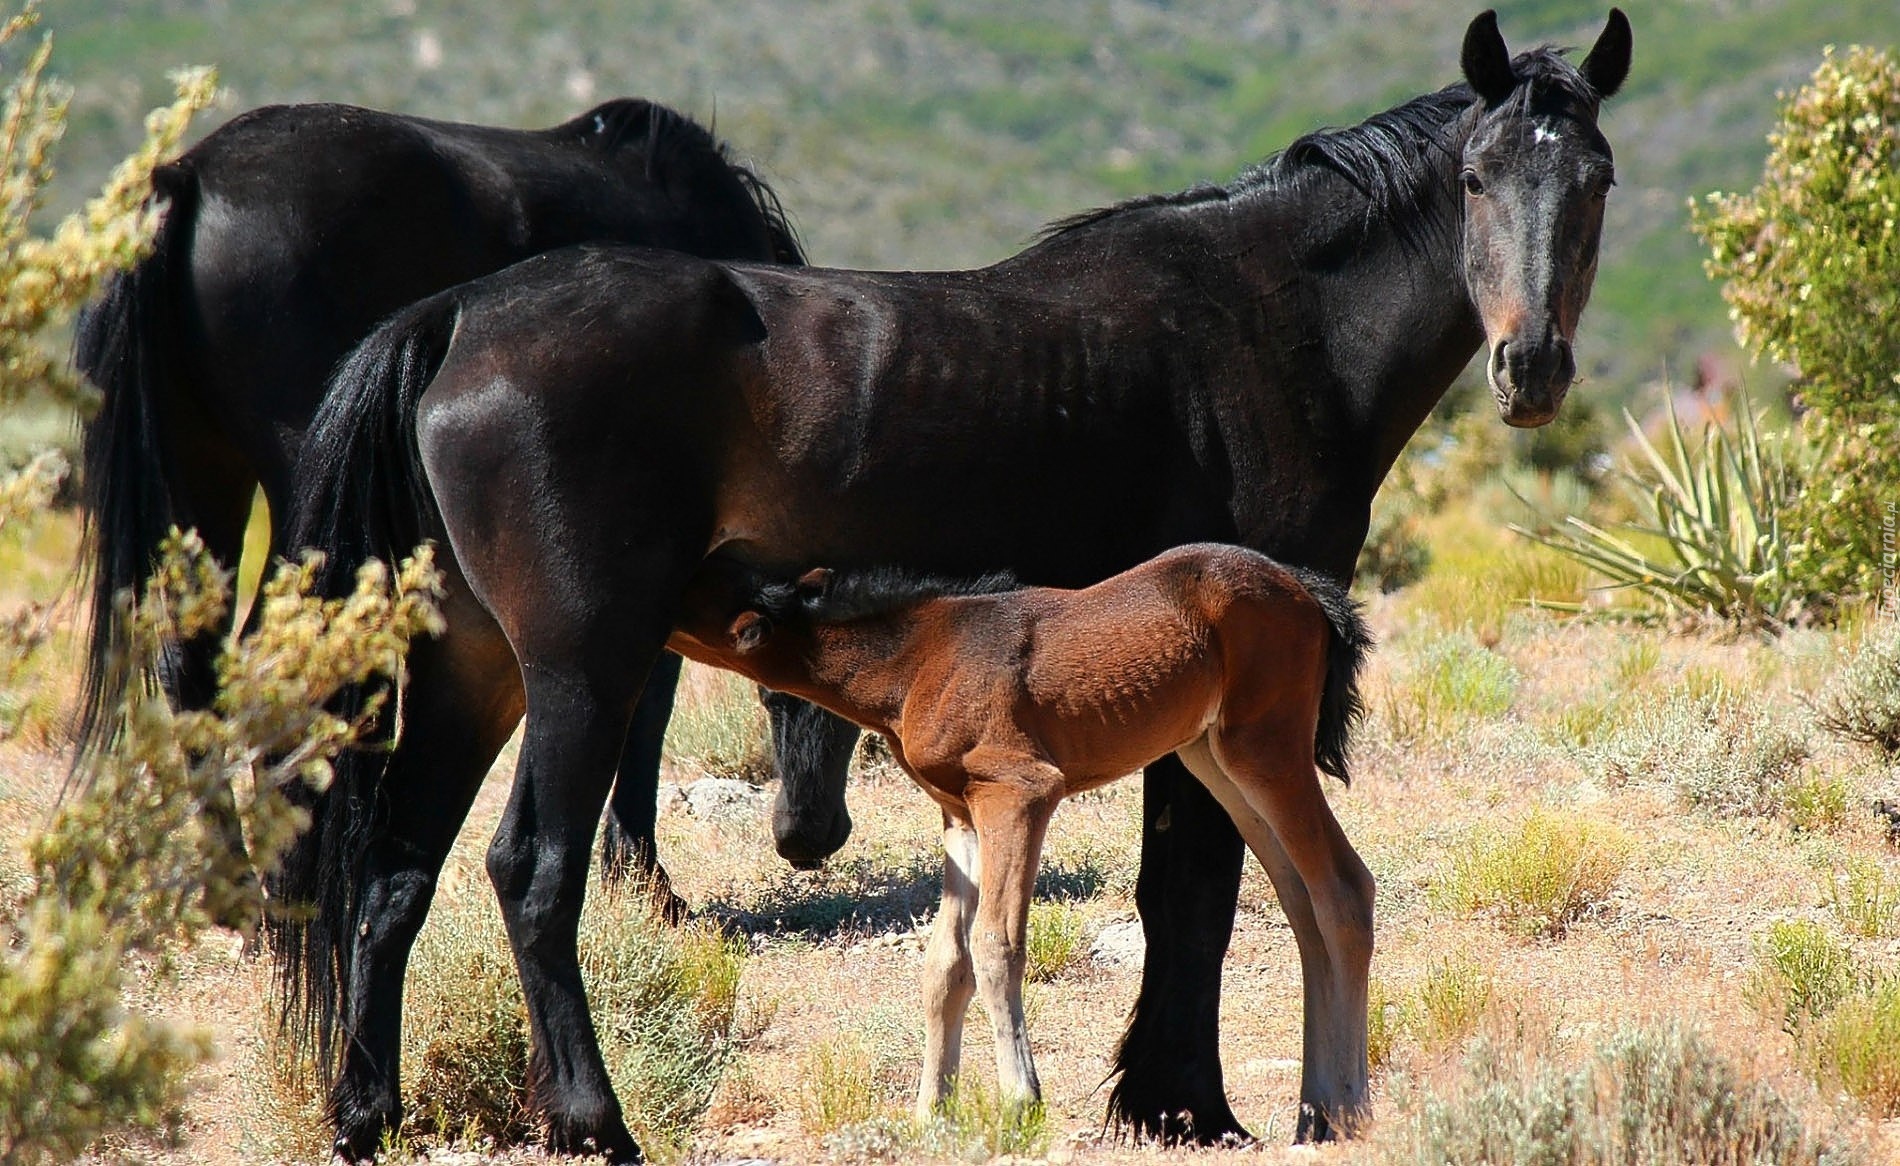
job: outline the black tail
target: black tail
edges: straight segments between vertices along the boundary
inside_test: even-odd
[[[133,268],[112,278],[101,298],[81,311],[75,330],[74,364],[103,395],[99,411],[84,427],[82,497],[86,516],[81,554],[81,580],[90,592],[91,623],[76,731],[77,767],[83,767],[117,734],[121,696],[136,675],[126,653],[126,635],[114,604],[118,592],[138,587],[150,572],[159,544],[171,526],[180,521],[160,443],[157,399],[165,377],[174,375],[168,341],[177,332],[172,312],[174,269],[180,265],[185,228],[195,215],[199,188],[189,167],[174,163],[154,173],[154,199],[168,204],[150,255]]]
[[[1360,607],[1344,587],[1319,574],[1298,568],[1290,571],[1321,606],[1331,627],[1326,676],[1315,745],[1315,758],[1319,769],[1349,784],[1348,752],[1353,731],[1365,711],[1358,689],[1359,674],[1374,640],[1361,615]]]
[[[393,565],[436,527],[435,504],[424,477],[413,425],[418,399],[438,370],[460,311],[452,290],[413,305],[374,331],[335,372],[304,440],[285,546],[324,552],[317,583],[320,593],[334,597],[350,591],[358,567],[372,556]],[[362,856],[372,828],[388,752],[370,745],[347,750],[336,759],[331,787],[311,800],[311,825],[267,882],[274,902],[282,907],[271,919],[271,949],[280,976],[282,1020],[287,1031],[303,1043],[314,1042],[320,1063],[334,1070],[340,1050],[336,1037],[341,1008],[349,992],[350,954],[358,907]],[[365,693],[350,693],[341,700],[344,716],[359,710]]]

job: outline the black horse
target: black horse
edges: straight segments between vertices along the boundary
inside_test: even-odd
[[[604,1072],[574,953],[590,837],[643,676],[666,640],[687,581],[712,551],[768,569],[891,562],[955,576],[1006,568],[1036,584],[1083,585],[1185,541],[1236,541],[1345,582],[1366,533],[1373,494],[1408,437],[1483,342],[1500,416],[1517,427],[1551,421],[1575,374],[1570,344],[1593,279],[1613,159],[1596,117],[1629,68],[1629,23],[1618,11],[1580,67],[1545,48],[1511,58],[1489,12],[1465,33],[1462,83],[1339,130],[1311,134],[1229,184],[1136,200],[1064,221],[1030,251],[981,271],[869,274],[713,262],[628,248],[586,247],[546,255],[412,306],[375,333],[341,368],[305,447],[292,543],[331,550],[333,571],[432,537],[447,545],[450,632],[417,652],[406,734],[384,772],[340,771],[316,835],[364,828],[353,810],[380,789],[386,808],[340,894],[312,922],[348,971],[341,995],[313,1000],[325,1048],[341,1052],[332,1099],[340,1154],[366,1157],[397,1113],[397,1043],[403,966],[449,841],[519,708],[528,727],[510,801],[487,856],[531,1014],[533,1091],[554,1147],[638,1156]],[[1243,1132],[1223,1095],[1217,1049],[1219,969],[1233,919],[1242,849],[1225,813],[1177,763],[1149,767],[1138,905],[1149,940],[1142,989],[1119,1055],[1113,1114],[1142,1133],[1209,1140]],[[1299,1137],[1324,1138],[1364,1113],[1365,1059],[1315,1040],[1308,1019]],[[1268,864],[1279,899],[1305,938],[1312,900],[1290,862]],[[1332,953],[1302,941],[1307,980],[1325,982]]]
[[[255,491],[261,485],[280,536],[297,446],[337,362],[388,314],[422,297],[550,249],[588,240],[649,244],[722,259],[804,262],[777,196],[705,128],[659,103],[622,98],[542,132],[450,124],[338,105],[272,106],[237,117],[155,175],[155,190],[169,207],[151,257],[116,280],[80,321],[76,363],[103,390],[103,407],[84,435],[93,618],[81,735],[88,752],[108,737],[123,675],[110,666],[122,636],[112,603],[115,593],[142,580],[169,525],[195,526],[215,556],[235,564]],[[849,725],[802,705],[773,701],[783,762],[817,768],[817,778],[793,783],[804,803],[781,802],[776,824],[782,852],[802,864],[821,859],[842,843],[850,825],[841,794]],[[609,824],[605,869],[613,873],[641,854],[650,864],[659,749],[678,675],[677,657],[660,657],[625,744]],[[193,708],[209,703],[219,633],[177,647],[162,677],[171,697]]]

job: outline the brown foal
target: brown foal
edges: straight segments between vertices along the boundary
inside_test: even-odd
[[[1269,875],[1295,934],[1303,968],[1305,1015],[1301,1101],[1334,1128],[1350,1134],[1366,1116],[1367,975],[1373,943],[1374,881],[1339,827],[1320,789],[1319,768],[1346,779],[1345,744],[1358,707],[1354,680],[1369,640],[1352,604],[1336,585],[1234,545],[1202,544],[1178,548],[1087,589],[1018,588],[1005,577],[950,584],[889,573],[812,571],[793,583],[769,582],[735,562],[708,560],[669,646],[686,656],[745,674],[763,685],[802,697],[885,735],[897,760],[944,810],[944,896],[925,960],[926,1043],[917,1110],[926,1117],[946,1095],[959,1066],[963,1020],[973,993],[980,992],[994,1028],[999,1083],[1005,1095],[1021,1100],[1041,1097],[1021,1008],[1027,916],[1047,826],[1062,798],[1118,779],[1173,751],[1219,800]]]

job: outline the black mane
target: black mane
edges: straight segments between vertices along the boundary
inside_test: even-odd
[[[1024,585],[1009,572],[998,572],[975,577],[951,578],[920,574],[889,565],[864,569],[834,572],[822,592],[804,588],[794,581],[776,580],[757,587],[749,604],[777,621],[790,620],[813,624],[843,623],[889,614],[932,599],[947,597],[987,595],[1020,589]]]
[[[1439,209],[1438,163],[1458,150],[1483,106],[1467,83],[1459,82],[1373,115],[1354,126],[1311,131],[1225,184],[1198,184],[1178,192],[1143,195],[1057,220],[1042,231],[1042,238],[1052,238],[1128,212],[1157,207],[1184,207],[1232,200],[1257,190],[1282,189],[1316,167],[1338,173],[1366,196],[1373,217],[1392,220],[1402,208],[1415,207],[1429,218]],[[1511,62],[1520,84],[1499,108],[1513,114],[1542,110],[1596,113],[1600,101],[1576,67],[1562,56],[1563,51],[1544,45],[1521,54]]]
[[[730,145],[717,137],[713,129],[668,106],[640,98],[617,98],[598,105],[568,124],[580,128],[585,143],[607,154],[634,143],[643,145],[647,178],[659,185],[667,172],[697,165],[714,164],[731,171],[752,198],[773,240],[775,263],[803,266],[806,261],[795,230],[777,192],[750,167],[734,159]]]

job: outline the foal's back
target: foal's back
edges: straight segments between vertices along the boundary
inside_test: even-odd
[[[1066,779],[1071,792],[1118,778],[1197,739],[1218,723],[1280,710],[1301,721],[1316,718],[1319,683],[1325,674],[1328,622],[1323,608],[1287,569],[1252,550],[1223,544],[1193,544],[1172,550],[1096,585],[1075,591],[1041,588],[940,601],[958,612],[965,668],[944,675],[917,699],[932,717],[945,693],[967,701],[972,680],[987,674],[1019,727]]]

